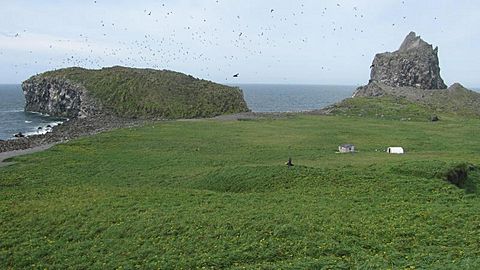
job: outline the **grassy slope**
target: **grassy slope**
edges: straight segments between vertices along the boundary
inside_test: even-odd
[[[170,71],[162,71],[150,69],[137,69],[121,67],[113,67],[96,70],[90,70],[79,68],[69,68],[43,73],[39,77],[57,77],[66,78],[74,82],[84,85],[94,97],[98,98],[108,109],[121,116],[160,116],[168,118],[184,118],[209,117],[227,113],[235,113],[247,111],[247,107],[240,89],[222,85],[188,76],[181,73]]]
[[[381,97],[358,97],[346,99],[330,107],[332,114],[347,116],[358,116],[372,118],[378,118],[398,120],[411,120],[426,121],[430,120],[433,115],[439,115],[443,118],[466,117],[472,117],[476,118],[480,117],[480,93],[469,90],[456,83],[447,90],[423,90],[412,88],[394,88],[383,85],[379,85],[386,91],[386,95]],[[415,96],[419,96],[419,92],[423,94],[423,97],[417,100]]]
[[[373,118],[379,118],[393,120],[409,120],[426,121],[430,119],[432,115],[436,115],[440,112],[418,103],[411,102],[403,98],[386,96],[384,97],[359,97],[346,99],[332,106],[332,114],[344,116],[353,116]]]
[[[353,117],[327,117],[305,116],[293,119],[225,122],[206,121],[192,122],[167,122],[143,127],[115,131],[57,146],[51,150],[16,159],[17,165],[0,169],[0,268],[65,268],[73,265],[77,268],[230,268],[296,269],[325,267],[339,269],[364,268],[405,268],[478,269],[480,265],[480,196],[467,193],[435,176],[446,169],[460,162],[480,163],[478,130],[479,120],[446,120],[436,123],[365,119]],[[355,143],[360,152],[353,155],[334,154],[339,143]],[[408,154],[401,156],[389,155],[375,150],[397,145],[404,146]],[[290,155],[296,166],[289,170],[283,164]]]
[[[428,106],[433,109],[439,112],[446,113],[463,116],[480,117],[480,93],[469,90],[465,88],[460,85],[453,87],[453,89],[442,92],[438,95],[428,96],[424,102]]]

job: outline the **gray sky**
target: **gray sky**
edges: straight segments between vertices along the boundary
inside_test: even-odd
[[[369,68],[375,53],[396,50],[408,32],[414,31],[428,42],[439,47],[441,74],[448,85],[458,81],[469,87],[480,87],[480,55],[476,52],[480,43],[480,0],[343,0],[331,1],[309,0],[262,1],[258,0],[166,0],[144,1],[109,0],[30,0],[0,0],[0,83],[18,83],[37,73],[52,69],[73,66],[92,68],[116,65],[174,70],[222,83],[293,83],[316,84],[365,84],[369,78]],[[237,79],[231,76],[236,73],[241,73]]]

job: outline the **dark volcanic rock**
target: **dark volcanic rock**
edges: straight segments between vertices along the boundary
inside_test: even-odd
[[[163,70],[128,68],[116,66],[114,67],[92,70],[75,67],[46,72],[32,77],[26,81],[22,85],[26,99],[26,110],[44,113],[57,117],[80,118],[100,114],[111,114],[124,118],[161,118],[170,119],[214,117],[218,115],[245,112],[249,111],[241,89],[203,80],[178,72]]]
[[[421,116],[434,122],[441,120],[436,114],[445,114],[472,117],[480,117],[480,93],[469,90],[458,83],[451,85],[448,89],[441,78],[438,63],[437,48],[433,49],[432,46],[411,32],[396,52],[377,54],[373,62],[370,81],[367,85],[357,88],[350,99],[345,100],[312,113],[321,114],[362,115],[363,113],[383,117],[388,114],[391,119],[402,119],[400,113],[416,117]],[[375,99],[381,99],[384,101],[376,104]]]
[[[381,97],[387,95],[406,97],[410,100],[415,101],[422,100],[436,91],[446,89],[447,87],[440,76],[439,62],[437,53],[439,48],[433,49],[432,45],[428,44],[412,31],[405,39],[398,50],[392,53],[388,52],[376,55],[373,61],[371,73],[371,78],[368,85],[360,87],[354,92],[353,97]]]
[[[353,94],[353,97],[381,97],[387,94],[387,91],[384,89],[386,85],[379,83],[375,81],[371,81],[368,85],[359,87],[357,89]]]
[[[97,115],[89,117],[72,119],[61,125],[53,127],[51,132],[45,134],[29,136],[18,137],[12,140],[0,141],[0,153],[17,150],[21,150],[48,144],[66,141],[80,137],[91,135],[118,128],[123,128],[137,126],[149,123],[156,120],[141,120],[120,118],[109,115]]]
[[[432,45],[428,44],[412,31],[405,39],[401,45],[399,51],[382,53],[376,55],[373,61],[371,73],[371,81],[375,81],[383,83],[389,86],[400,87],[409,86],[424,89],[446,89],[447,87],[441,77],[438,56],[438,46],[434,50]]]
[[[77,117],[81,118],[93,115],[97,113],[101,107],[101,105],[88,95],[86,90],[83,86],[62,78],[46,78],[38,76],[35,76],[23,82],[22,86],[26,101],[25,111],[38,112],[60,117],[77,118]]]

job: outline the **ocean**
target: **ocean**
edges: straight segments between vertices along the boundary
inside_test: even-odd
[[[0,85],[0,140],[4,140],[13,138],[13,135],[21,132],[26,135],[41,134],[46,132],[50,129],[46,126],[54,126],[64,121],[64,119],[56,118],[43,115],[36,113],[25,112],[24,109],[25,99],[20,85]]]
[[[237,84],[243,90],[245,99],[250,109],[255,112],[293,112],[313,110],[322,108],[351,96],[356,87],[352,86],[324,85],[285,85],[263,84]],[[25,102],[22,90],[20,85],[0,85],[0,140],[13,139],[13,135],[19,132],[28,135],[43,133],[48,131],[47,125],[55,126],[64,120],[35,113],[25,112],[24,107]]]
[[[298,85],[276,84],[237,84],[237,86],[243,90],[244,96],[248,106],[253,112],[296,112],[313,110],[322,108],[342,100],[346,98],[351,97],[357,86],[325,85]]]

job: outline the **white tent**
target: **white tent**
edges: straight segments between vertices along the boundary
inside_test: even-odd
[[[388,147],[387,152],[387,153],[394,154],[404,154],[404,149],[401,147]]]

